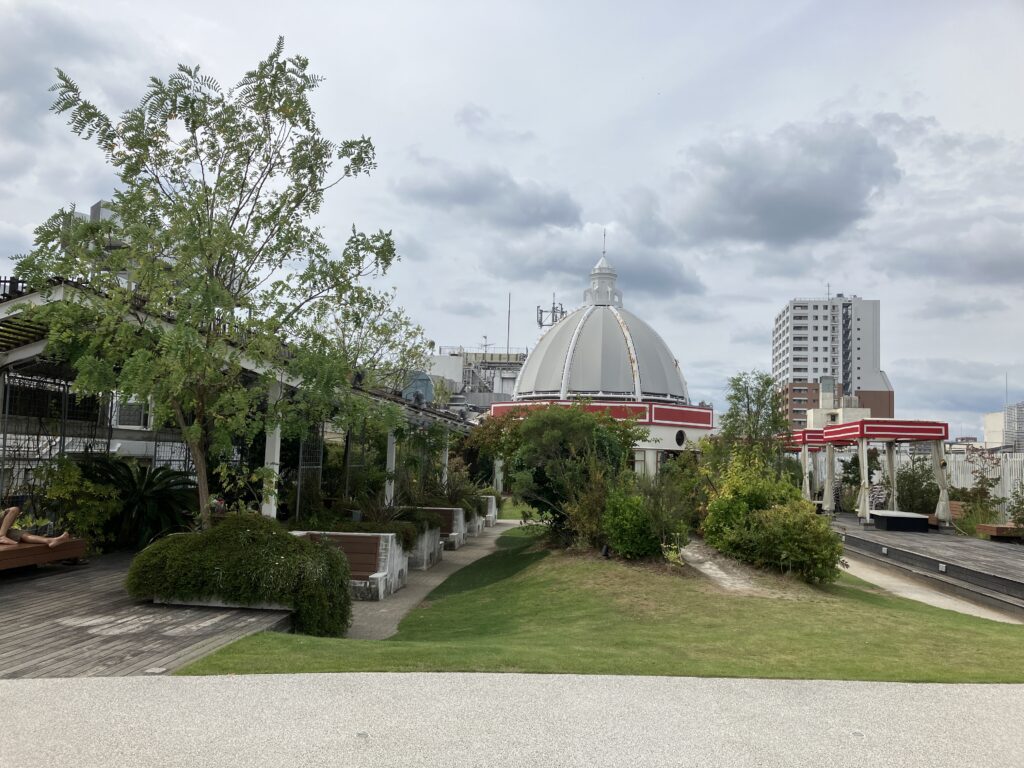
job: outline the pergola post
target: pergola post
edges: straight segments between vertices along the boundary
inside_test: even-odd
[[[858,516],[863,524],[870,522],[870,473],[868,463],[868,440],[864,437],[858,437],[858,453],[860,469],[860,486],[858,498]]]
[[[829,514],[833,514],[835,510],[834,499],[834,446],[830,441],[825,448],[825,470],[824,475],[825,479],[823,493],[823,511]]]
[[[945,470],[944,444],[942,440],[934,440],[932,444],[932,458],[934,478],[939,489],[939,496],[935,513],[940,526],[949,527],[952,522],[948,492],[948,483]]]
[[[280,465],[281,443],[281,427],[279,422],[275,421],[273,426],[266,431],[264,467],[272,472],[264,483],[261,510],[263,516],[273,518],[277,517],[278,501],[277,494]],[[272,409],[280,399],[282,394],[282,386],[280,381],[275,381],[268,390],[268,409]]]
[[[499,459],[495,459],[493,465],[493,486],[499,495],[504,493],[503,482],[503,460]]]
[[[386,470],[385,499],[385,506],[390,507],[394,506],[395,486],[396,458],[396,438],[394,430],[389,430],[387,437]]]
[[[809,458],[809,450],[808,446],[805,442],[801,447],[800,459],[802,472],[802,493],[805,500],[811,501],[810,477]]]
[[[898,510],[897,501],[897,482],[896,459],[896,445],[895,441],[888,441],[886,444],[886,452],[887,468],[890,484],[890,490],[889,509],[893,511]]]
[[[442,452],[441,481],[443,489],[447,491],[448,487],[449,457],[450,450],[449,431],[446,427],[444,435],[444,442]]]

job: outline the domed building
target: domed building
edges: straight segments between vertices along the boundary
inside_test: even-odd
[[[618,418],[634,418],[651,433],[649,441],[637,446],[636,470],[654,474],[666,452],[677,452],[687,443],[713,431],[713,409],[690,404],[686,382],[676,358],[658,333],[633,313],[623,308],[622,292],[617,288],[617,273],[603,256],[591,271],[589,287],[584,291],[584,304],[557,322],[545,333],[527,359],[517,379],[512,402],[492,405],[492,415],[525,405],[566,404],[582,399],[588,401],[587,409],[605,411]]]

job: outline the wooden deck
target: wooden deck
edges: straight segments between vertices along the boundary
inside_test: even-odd
[[[962,585],[1009,596],[1018,602],[1024,601],[1024,546],[1012,543],[1003,543],[950,534],[883,531],[872,528],[863,528],[854,516],[840,515],[832,526],[844,536],[845,547],[945,581],[955,581]]]
[[[111,554],[78,566],[49,566],[27,571],[0,572],[0,678],[118,676],[169,673],[219,647],[254,632],[290,627],[289,612],[168,606],[134,601],[122,587],[131,557]]]

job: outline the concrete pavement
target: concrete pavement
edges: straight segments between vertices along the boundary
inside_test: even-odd
[[[426,598],[429,593],[455,572],[494,551],[497,547],[497,540],[500,535],[516,525],[515,521],[499,520],[496,525],[485,529],[478,536],[468,537],[466,543],[457,550],[444,550],[442,561],[426,571],[410,570],[406,586],[382,601],[352,601],[353,623],[345,637],[350,639],[371,640],[383,640],[395,634],[402,619]]]
[[[4,726],[0,735],[0,765],[21,768],[92,768],[96,766],[269,766],[295,768],[306,766],[600,766],[786,766],[899,766],[903,768],[1020,768],[1022,753],[1015,725],[1024,715],[1024,685],[923,685],[851,682],[444,673],[440,674],[366,674],[34,680],[0,680]]]

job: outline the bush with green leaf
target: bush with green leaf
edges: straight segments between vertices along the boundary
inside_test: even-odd
[[[776,476],[763,461],[749,454],[741,453],[733,456],[708,506],[708,512],[703,525],[706,541],[724,553],[759,567],[793,573],[810,583],[828,583],[838,578],[842,547],[839,537],[831,529],[829,520],[815,514],[814,506],[800,498],[799,490],[789,482]]]
[[[37,480],[42,491],[41,502],[43,509],[31,510],[36,514],[42,513],[54,518],[55,528],[87,541],[90,549],[94,551],[103,551],[116,543],[117,517],[122,505],[116,488],[111,485],[88,478],[77,463],[66,457],[62,457],[41,467],[37,472]]]
[[[102,456],[82,463],[83,477],[115,489],[121,505],[115,532],[117,543],[122,546],[142,548],[155,539],[170,533],[189,529],[195,520],[197,499],[195,483],[190,474],[165,467],[151,468],[113,456]]]
[[[810,583],[830,583],[838,578],[843,545],[827,519],[815,513],[813,505],[801,499],[796,499],[764,509],[755,510],[750,514],[746,525],[733,529],[723,543],[722,552],[758,567],[793,574]]]
[[[643,495],[637,490],[634,477],[622,474],[608,491],[603,520],[603,528],[609,546],[619,555],[627,559],[641,559],[660,555],[662,550],[662,541],[652,522],[652,518]]]
[[[324,543],[316,543],[293,536],[279,522],[256,515],[243,514],[231,516],[204,532],[173,535],[159,540],[138,554],[132,562],[126,584],[129,594],[140,599],[158,598],[184,601],[195,600],[216,600],[237,605],[280,604],[293,609],[294,630],[303,634],[342,637],[351,622],[351,602],[348,563],[341,551]]]

